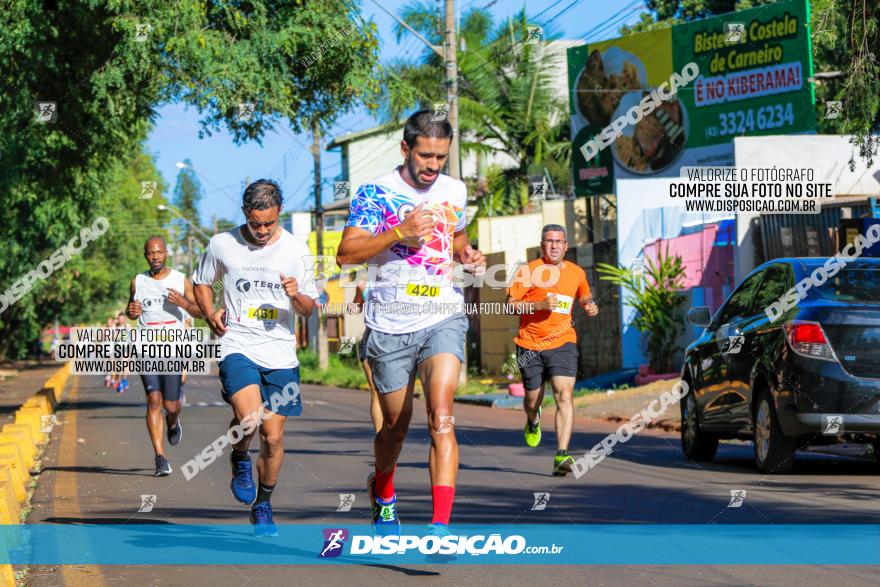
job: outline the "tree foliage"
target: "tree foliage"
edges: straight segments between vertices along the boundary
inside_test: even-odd
[[[546,42],[527,43],[529,22],[523,10],[514,17],[495,26],[487,9],[474,8],[462,15],[460,35],[463,47],[457,54],[459,73],[459,123],[462,153],[477,153],[486,160],[494,155],[502,161],[488,171],[488,190],[486,196],[480,199],[478,215],[522,212],[528,201],[528,177],[549,173],[558,191],[566,192],[570,184],[567,102],[555,87],[555,76],[563,59],[562,53],[548,49]],[[416,61],[397,60],[388,66],[385,81],[384,113],[387,120],[396,120],[406,111],[416,107],[433,108],[436,103],[446,103],[445,67],[439,55],[426,48]],[[442,45],[443,39],[434,22],[432,2],[409,3],[400,16],[434,45]],[[544,32],[544,41],[556,41],[558,37],[548,30]],[[398,36],[404,33],[398,26]]]
[[[378,88],[374,71],[378,52],[375,24],[361,22],[356,0],[308,0],[232,2],[163,2],[156,0],[84,0],[47,4],[34,0],[8,0],[0,14],[0,87],[0,203],[5,210],[0,231],[0,294],[107,207],[120,216],[108,217],[112,226],[122,226],[138,206],[151,219],[157,201],[131,202],[140,198],[139,182],[158,177],[142,158],[141,147],[160,104],[179,100],[198,109],[202,134],[227,127],[236,141],[257,140],[276,124],[289,124],[296,131],[311,127],[312,122],[327,123],[362,99],[371,101]],[[71,276],[90,253],[70,263],[0,315],[0,356],[20,356],[40,327],[49,323],[62,303],[65,320],[90,320],[92,309],[110,301],[119,291],[97,276],[94,288]],[[36,101],[56,103],[55,121],[37,122],[34,110]],[[115,250],[107,254],[109,272],[129,251]],[[107,233],[98,242],[131,246],[123,237]],[[125,176],[124,167],[135,161],[143,176]],[[242,116],[241,104],[254,104],[253,115]],[[108,197],[124,204],[117,209],[106,202]],[[138,185],[133,197],[122,191]],[[142,240],[131,254],[141,256]],[[57,307],[45,305],[53,295]],[[116,281],[127,281],[114,272]]]
[[[657,263],[646,257],[642,271],[601,263],[596,264],[602,279],[621,286],[626,295],[626,302],[638,312],[632,323],[642,334],[651,369],[656,373],[669,373],[675,370],[675,353],[682,349],[676,342],[682,331],[683,320],[681,308],[686,299],[680,292],[683,288],[684,270],[681,257],[669,254],[667,249],[659,248]]]

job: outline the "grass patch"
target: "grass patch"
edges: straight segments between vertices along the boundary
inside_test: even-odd
[[[344,356],[330,353],[328,370],[319,370],[317,353],[307,350],[302,350],[297,353],[300,364],[301,383],[306,383],[357,389],[368,389],[367,381],[356,355]],[[466,384],[458,388],[457,395],[471,395],[506,392],[506,388],[502,389],[494,385],[480,383],[478,376],[471,374]],[[416,390],[420,392],[421,386],[417,378],[416,385]]]
[[[328,370],[321,370],[318,366],[318,358],[316,354],[310,351],[303,350],[297,353],[300,363],[301,382],[306,383],[319,384],[337,387],[360,389],[368,389],[366,377],[361,366],[358,362],[356,356],[342,356],[330,353]]]

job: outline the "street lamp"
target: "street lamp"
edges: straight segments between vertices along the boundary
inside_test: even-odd
[[[157,209],[161,211],[169,211],[171,212],[180,218],[190,226],[200,235],[208,241],[212,238],[204,232],[196,225],[179,212],[174,207],[168,206],[164,204],[158,204]]]

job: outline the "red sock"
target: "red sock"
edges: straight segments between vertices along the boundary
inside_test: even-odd
[[[377,465],[374,486],[374,496],[386,501],[391,499],[394,495],[393,476],[396,469],[396,465],[388,472],[382,472]]]
[[[433,516],[432,523],[441,523],[447,525],[449,524],[455,493],[455,486],[432,486],[433,510]]]

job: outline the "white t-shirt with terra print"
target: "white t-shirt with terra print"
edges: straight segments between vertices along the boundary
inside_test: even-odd
[[[360,186],[352,200],[346,225],[367,230],[375,235],[393,229],[401,224],[408,213],[422,202],[434,215],[435,225],[432,234],[418,242],[398,242],[369,260],[367,264],[378,266],[375,280],[369,283],[365,296],[365,322],[369,328],[380,332],[396,334],[409,333],[429,327],[463,311],[463,298],[460,288],[455,287],[451,277],[454,233],[466,229],[466,186],[462,181],[440,174],[432,186],[425,190],[417,190],[404,181],[398,169]],[[446,308],[458,307],[457,311],[432,312],[434,304]]]
[[[193,283],[210,286],[219,279],[223,281],[227,331],[221,339],[221,358],[238,352],[262,367],[276,369],[297,367],[294,309],[281,284],[282,275],[295,278],[299,286],[299,292],[314,299],[319,296],[315,284],[313,271],[306,269],[315,266],[307,245],[282,228],[280,237],[274,243],[261,247],[248,243],[241,234],[246,226],[241,226],[213,236],[193,276]]]

